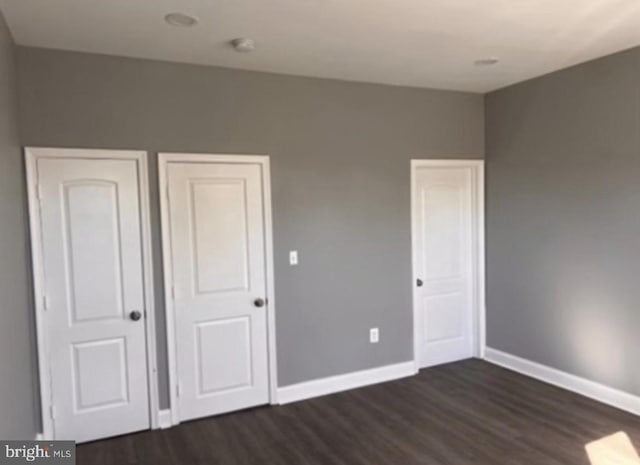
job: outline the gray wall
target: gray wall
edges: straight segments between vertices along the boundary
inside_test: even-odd
[[[173,151],[270,154],[272,165],[279,382],[280,386],[412,359],[411,274],[409,160],[413,158],[482,158],[484,147],[483,99],[480,95],[333,81],[28,48],[19,48],[20,120],[24,145],[146,149],[152,152]],[[160,271],[158,205],[153,203],[157,285],[160,286]],[[368,328],[376,326],[382,331],[380,344],[368,344]],[[288,267],[288,250],[299,250],[300,266]],[[159,336],[161,361],[165,363],[164,326],[160,317]],[[166,371],[162,365],[163,406],[166,402]],[[151,180],[157,179],[153,164]],[[163,298],[158,286],[158,302]]]
[[[492,347],[640,395],[640,187],[640,47],[491,93],[486,97],[487,151],[487,210],[488,344]]]
[[[33,439],[36,431],[35,380],[36,367],[33,340],[32,307],[29,274],[27,267],[27,228],[23,166],[18,129],[16,72],[14,46],[3,16],[0,11],[0,239],[0,338],[0,439]]]

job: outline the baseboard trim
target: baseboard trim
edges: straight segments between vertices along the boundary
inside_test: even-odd
[[[165,410],[160,410],[158,413],[158,425],[159,429],[165,429],[169,428],[174,425],[173,424],[172,419],[171,412],[170,408]]]
[[[278,388],[277,394],[278,402],[281,405],[330,394],[411,376],[417,374],[414,362],[410,361],[351,373],[323,378],[282,387]]]
[[[495,349],[487,347],[485,351],[485,360],[499,366],[585,396],[603,403],[640,416],[640,397],[566,372],[553,368]]]

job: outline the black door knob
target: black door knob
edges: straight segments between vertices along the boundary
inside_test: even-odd
[[[417,279],[416,283],[417,287],[422,287],[423,285],[423,281],[421,279]]]
[[[137,311],[134,311],[130,312],[129,316],[131,320],[136,321],[140,320],[142,316],[142,314],[141,312],[136,310]]]
[[[254,300],[254,305],[257,307],[263,307],[265,304],[265,300],[261,298],[258,298]]]

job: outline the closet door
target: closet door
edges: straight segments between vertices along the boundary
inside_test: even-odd
[[[45,334],[41,341],[45,343],[50,365],[51,411],[42,414],[52,416],[54,439],[87,441],[149,428],[149,410],[146,347],[139,181],[137,160],[128,159],[41,158],[36,161],[45,308]]]
[[[252,163],[198,163],[170,162],[166,168],[168,189],[168,220],[172,260],[174,324],[178,374],[180,419],[184,420],[227,412],[267,403],[269,399],[265,249],[265,217],[261,165]]]

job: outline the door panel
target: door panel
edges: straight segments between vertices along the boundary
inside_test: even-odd
[[[231,389],[250,387],[252,383],[251,354],[251,323],[248,317],[206,322],[197,324],[197,333],[199,388],[198,395],[202,396]]]
[[[72,439],[80,442],[147,429],[149,425],[145,327],[144,320],[135,322],[129,319],[129,312],[135,310],[144,312],[139,190],[137,160],[40,158],[37,163],[45,286],[44,293],[48,303],[46,336],[50,359],[52,401],[55,411],[53,423],[55,439]]]
[[[420,334],[420,366],[424,367],[470,357],[474,355],[473,258],[473,170],[467,167],[438,168],[422,167],[417,169],[415,176],[416,185],[414,213],[416,236],[417,277],[423,281],[423,285],[417,289],[417,299]]]
[[[424,323],[424,338],[427,343],[450,340],[464,337],[463,329],[464,325],[463,319],[465,302],[460,293],[454,293],[452,294],[441,294],[433,296],[429,296],[424,299],[424,310],[425,314]]]
[[[65,219],[64,232],[65,247],[70,298],[69,306],[72,311],[72,323],[79,323],[101,319],[123,318],[123,298],[121,284],[119,280],[122,275],[121,250],[118,234],[119,226],[117,188],[116,183],[93,181],[80,181],[63,183],[64,195],[63,215]]]
[[[124,338],[116,338],[72,344],[74,361],[72,375],[75,381],[75,408],[78,413],[90,409],[100,407],[122,405],[128,403],[128,381],[126,357],[126,344]],[[109,377],[104,376],[103,372],[109,372]]]
[[[193,222],[193,263],[195,267],[196,285],[196,293],[212,293],[228,291],[246,290],[248,286],[248,243],[246,219],[246,192],[244,180],[222,180],[195,181],[191,183],[191,194],[189,200]]]
[[[262,195],[262,167],[256,164],[192,163],[171,163],[167,167],[170,237],[171,243],[177,363],[178,367],[180,419],[184,420],[227,412],[268,402],[267,307],[256,307],[253,300],[266,297],[264,207]]]
[[[425,278],[430,281],[449,279],[459,277],[464,265],[464,257],[461,252],[460,236],[463,232],[462,204],[463,188],[447,185],[431,185],[423,186],[421,194],[422,214],[421,235],[423,239],[424,249],[423,270]]]

